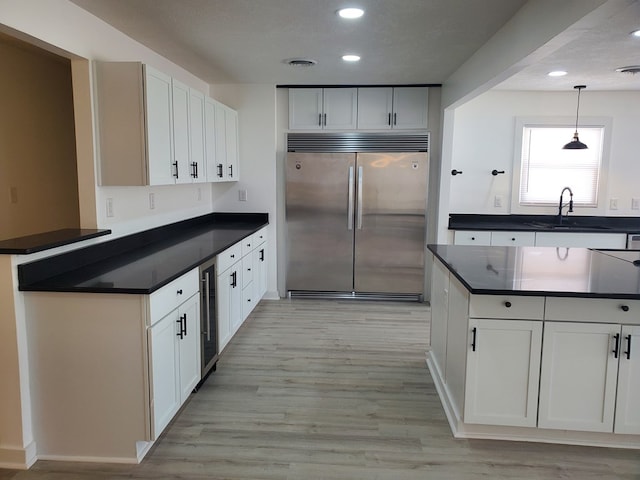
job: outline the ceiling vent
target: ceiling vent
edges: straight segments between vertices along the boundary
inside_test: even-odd
[[[292,59],[288,59],[284,61],[287,64],[293,67],[309,67],[313,66],[317,64],[317,61],[311,59],[301,58],[294,58]]]
[[[628,66],[617,68],[616,71],[622,73],[626,73],[633,74],[640,73],[640,65],[631,65],[633,66]]]

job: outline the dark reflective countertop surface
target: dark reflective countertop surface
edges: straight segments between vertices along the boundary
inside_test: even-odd
[[[23,291],[44,291],[149,294],[211,258],[268,224],[267,214],[246,214],[220,215],[212,214],[199,221],[155,229],[152,233],[144,232],[18,266],[19,289]]]
[[[503,294],[640,299],[640,260],[640,251],[593,250],[584,248],[546,247],[509,247],[429,245],[429,250],[434,253],[465,286],[474,294]]]
[[[562,221],[555,215],[499,215],[477,214],[450,214],[449,221],[449,229],[454,230],[530,231],[553,232],[614,233],[640,233],[640,217],[620,217],[586,216],[573,215],[563,216]]]
[[[106,229],[73,229],[63,229],[14,238],[4,240],[0,240],[0,254],[29,254],[79,242],[85,240],[110,234],[112,230]]]

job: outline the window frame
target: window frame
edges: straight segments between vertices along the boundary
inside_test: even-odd
[[[522,152],[524,127],[554,127],[575,129],[575,117],[563,116],[555,116],[551,117],[515,117],[513,168],[511,199],[511,214],[557,214],[557,205],[542,205],[520,204],[520,187],[522,168]],[[606,215],[607,205],[609,159],[612,124],[612,117],[591,117],[580,117],[578,125],[578,134],[581,127],[597,127],[604,128],[602,147],[602,152],[597,193],[597,206],[574,206],[574,215]],[[568,143],[572,138],[567,138]]]

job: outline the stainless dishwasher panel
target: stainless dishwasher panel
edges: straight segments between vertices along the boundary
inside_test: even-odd
[[[627,237],[627,243],[626,248],[629,250],[640,250],[640,234],[628,234]]]

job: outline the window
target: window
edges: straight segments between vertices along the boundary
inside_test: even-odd
[[[570,187],[573,193],[574,207],[598,208],[598,198],[602,195],[600,187],[603,182],[603,156],[605,141],[605,122],[590,122],[588,126],[578,126],[579,139],[589,147],[585,150],[565,150],[561,148],[572,139],[576,126],[562,125],[558,122],[528,122],[520,118],[516,127],[517,136],[521,135],[521,141],[516,140],[516,155],[514,169],[514,196],[512,206],[516,211],[525,212],[531,207],[557,206],[560,193],[564,187]]]

